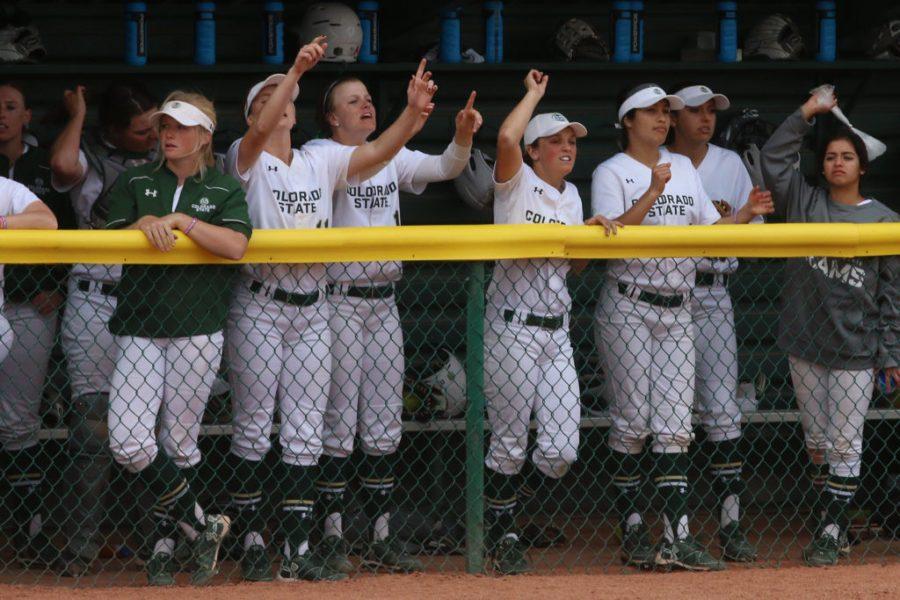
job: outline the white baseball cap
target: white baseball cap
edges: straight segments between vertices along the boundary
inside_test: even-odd
[[[211,133],[215,130],[215,126],[213,122],[205,113],[195,106],[183,100],[173,100],[165,103],[160,110],[153,113],[150,117],[151,124],[155,126],[156,124],[163,115],[167,115],[171,117],[181,124],[187,126],[199,126]]]
[[[532,145],[539,138],[553,135],[569,127],[573,129],[577,138],[585,137],[587,134],[587,130],[581,123],[575,122],[570,122],[565,116],[557,112],[552,113],[545,113],[534,116],[529,122],[524,133],[524,145]]]
[[[269,76],[264,80],[257,83],[250,88],[247,97],[244,110],[245,118],[249,116],[251,106],[253,101],[260,92],[266,87],[272,85],[278,85],[286,77],[285,74],[277,73]],[[299,94],[299,85],[295,84],[292,94],[292,101],[296,100]]]
[[[623,101],[618,110],[618,118],[617,127],[621,123],[626,114],[633,109],[648,108],[663,100],[667,100],[671,110],[680,110],[684,108],[684,102],[679,96],[667,94],[664,89],[656,84],[651,83],[641,85],[634,88],[628,97]]]
[[[717,110],[727,110],[730,106],[730,101],[724,94],[715,93],[708,87],[704,85],[696,85],[683,88],[675,92],[675,95],[682,99],[685,105],[691,107],[701,106],[710,100],[714,100],[714,105]]]

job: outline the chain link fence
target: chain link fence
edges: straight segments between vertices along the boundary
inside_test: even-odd
[[[567,280],[571,311],[548,310],[567,290],[525,304],[529,289],[542,290],[545,259],[407,262],[399,282],[375,276],[369,285],[333,283],[307,295],[258,280],[236,265],[213,281],[232,288],[225,330],[194,331],[196,322],[172,324],[173,337],[115,336],[118,289],[114,279],[73,272],[64,286],[66,269],[7,265],[4,348],[8,354],[0,367],[0,442],[3,470],[1,580],[23,584],[49,576],[104,577],[123,584],[143,581],[143,571],[188,571],[214,514],[231,518],[219,568],[232,579],[268,579],[282,571],[282,553],[307,554],[299,575],[324,577],[333,572],[430,570],[515,573],[531,569],[724,568],[728,561],[774,565],[830,555],[831,548],[814,546],[822,531],[835,532],[835,554],[853,561],[885,561],[896,554],[900,398],[876,365],[842,371],[812,355],[788,357],[778,331],[814,340],[817,324],[779,309],[786,260],[748,258],[735,273],[698,272],[690,295],[655,293],[608,277],[605,262],[597,259]],[[821,348],[822,356],[866,351],[897,330],[896,322],[868,322],[855,306],[842,306],[846,325],[863,331],[861,349]],[[835,274],[835,284],[853,269],[854,259],[793,259]],[[199,323],[217,311],[198,290],[182,289],[182,301],[192,303]],[[176,284],[180,271],[212,266],[167,267]],[[145,294],[160,294],[156,279],[148,279]]]

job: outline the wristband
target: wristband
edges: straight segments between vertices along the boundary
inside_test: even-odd
[[[198,221],[197,217],[193,217],[190,223],[187,228],[184,229],[183,234],[188,235],[193,228],[194,228]]]
[[[6,216],[2,215],[0,215],[0,229],[8,229],[8,224]]]

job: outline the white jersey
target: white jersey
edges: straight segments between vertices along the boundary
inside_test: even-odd
[[[91,212],[94,204],[103,191],[103,175],[91,167],[84,152],[79,149],[78,160],[83,175],[80,181],[70,186],[60,186],[53,182],[53,186],[56,191],[69,193],[77,223],[78,229],[92,229],[91,222]],[[71,272],[71,276],[76,279],[88,279],[93,281],[118,282],[121,277],[122,266],[118,264],[109,265],[91,264],[73,264]],[[128,168],[145,164],[150,158],[128,159],[124,164]]]
[[[697,169],[704,188],[712,201],[721,205],[729,214],[734,215],[746,204],[753,185],[748,172],[737,153],[709,143],[706,155]],[[738,258],[703,258],[697,259],[697,269],[702,272],[733,273],[738,269]],[[752,222],[763,223],[762,217],[756,216]]]
[[[421,194],[428,184],[424,182],[413,183],[413,179],[420,164],[429,157],[427,154],[402,148],[396,156],[374,176],[358,184],[353,184],[335,191],[333,199],[333,227],[384,227],[400,225],[399,191]],[[375,262],[332,263],[327,266],[328,282],[365,286],[398,281],[401,277],[403,264],[399,261]],[[323,147],[331,151],[356,148],[328,139],[310,141],[306,146],[312,148]]]
[[[229,148],[226,158],[226,170],[241,182],[246,192],[249,212],[254,229],[310,229],[330,227],[332,218],[332,197],[335,191],[347,187],[346,177],[353,147],[305,144],[301,149],[293,149],[290,166],[264,150],[253,166],[241,174],[237,167],[238,149],[243,138],[239,138]],[[325,283],[325,264],[249,264],[244,267],[245,276],[293,293],[311,293],[323,288]]]
[[[5,217],[20,214],[25,210],[27,206],[40,199],[28,188],[24,185],[5,177],[0,176],[0,215]],[[4,303],[3,286],[3,265],[0,263],[0,308],[2,308]]]
[[[705,225],[714,223],[722,218],[705,191],[698,173],[688,157],[669,152],[666,148],[660,148],[660,163],[671,163],[671,179],[643,220],[641,225]],[[592,175],[592,212],[611,219],[619,217],[635,204],[651,185],[651,169],[625,153],[618,153],[598,166]],[[634,285],[639,288],[664,294],[680,294],[690,291],[694,285],[696,258],[661,258],[657,259],[618,259],[609,261],[607,275],[610,279]]]
[[[570,268],[569,260],[552,258],[497,260],[487,294],[490,312],[496,315],[502,315],[504,310],[511,309],[544,317],[557,317],[567,315],[571,308],[571,300],[566,283],[566,277]],[[583,225],[583,207],[577,188],[567,181],[562,192],[538,177],[531,167],[523,163],[519,171],[508,181],[495,184],[494,209],[494,220],[495,224],[558,223],[565,225]]]

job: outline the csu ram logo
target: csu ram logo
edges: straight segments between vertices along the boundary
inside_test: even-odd
[[[191,207],[195,212],[202,213],[208,213],[217,209],[216,205],[210,203],[210,200],[206,197],[201,197],[197,204],[192,204]]]

